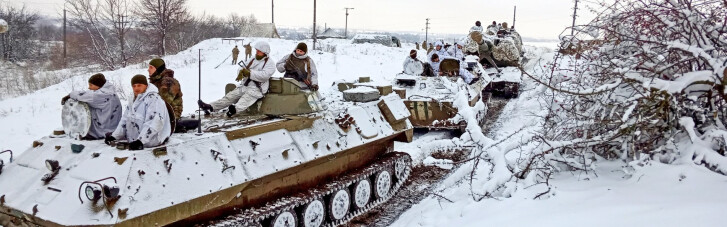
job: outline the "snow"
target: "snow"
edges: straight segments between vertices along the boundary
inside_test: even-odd
[[[346,90],[344,93],[365,93],[374,92],[378,93],[378,90],[370,87],[359,86],[361,87],[358,87]]]
[[[722,226],[727,219],[724,215],[724,211],[727,207],[727,196],[723,193],[727,188],[725,177],[714,173],[700,167],[685,165],[671,166],[658,163],[653,163],[629,175],[620,171],[624,163],[603,163],[594,173],[580,176],[568,174],[559,175],[551,182],[558,186],[553,193],[553,197],[548,199],[534,200],[532,191],[519,191],[509,198],[501,200],[487,199],[476,203],[466,192],[450,190],[440,194],[454,203],[431,196],[404,213],[392,226],[579,226]]]

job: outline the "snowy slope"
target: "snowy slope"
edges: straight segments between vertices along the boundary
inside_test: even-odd
[[[0,139],[0,149],[4,150],[11,149],[18,155],[31,146],[33,140],[49,134],[55,129],[61,128],[61,110],[60,99],[73,90],[86,89],[89,75],[78,75],[59,84],[37,91],[31,94],[0,101]],[[375,81],[390,81],[402,68],[401,63],[413,45],[407,45],[403,48],[386,47],[376,44],[350,44],[350,40],[331,40],[323,40],[319,45],[329,52],[311,51],[310,55],[317,65],[319,73],[319,84],[324,97],[330,88],[334,81],[341,80],[352,81],[365,75]],[[198,89],[198,50],[202,48],[202,100],[209,102],[222,97],[224,93],[224,86],[228,83],[235,83],[238,66],[231,65],[231,58],[227,58],[235,44],[224,43],[219,39],[209,39],[175,55],[163,57],[169,68],[175,70],[175,77],[181,84],[184,102],[184,116],[189,116],[197,109]],[[130,78],[137,74],[146,75],[147,63],[141,63],[118,70],[103,72],[109,80],[116,84],[123,104],[126,105],[126,98],[131,96]],[[245,38],[245,42],[264,40],[270,42],[272,59],[276,62],[283,56],[292,52],[298,41],[271,39]],[[312,50],[312,42],[307,40],[308,47]],[[419,56],[426,56],[423,51]],[[276,72],[275,76],[283,76]],[[218,69],[214,68],[221,63]]]

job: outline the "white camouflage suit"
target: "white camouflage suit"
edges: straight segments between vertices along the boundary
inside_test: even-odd
[[[403,73],[409,75],[414,75],[418,76],[422,74],[424,70],[422,63],[422,62],[417,59],[412,58],[411,56],[407,56],[403,63]]]
[[[171,125],[166,104],[158,93],[158,88],[152,84],[148,84],[146,91],[135,98],[130,99],[129,103],[126,107],[118,126],[112,135],[116,139],[121,140],[125,139],[131,142],[138,140],[142,142],[145,148],[161,145],[171,134]]]
[[[260,60],[252,58],[252,63],[249,68],[250,72],[250,81],[245,87],[244,83],[249,78],[244,78],[236,88],[228,93],[220,99],[211,103],[210,104],[215,111],[221,110],[229,106],[234,104],[237,111],[243,111],[255,103],[259,99],[263,97],[267,92],[269,87],[269,80],[275,71],[275,61],[269,58],[270,48],[268,42],[260,41],[254,45],[254,48],[266,54],[266,56]],[[259,89],[254,81],[257,81],[260,85]],[[244,62],[243,64],[247,65],[251,62]]]
[[[122,109],[120,101],[116,94],[114,85],[107,81],[102,87],[97,90],[72,91],[69,95],[71,98],[88,104],[92,118],[92,123],[88,135],[89,136],[97,139],[104,138],[106,133],[113,132],[117,127],[122,115]]]

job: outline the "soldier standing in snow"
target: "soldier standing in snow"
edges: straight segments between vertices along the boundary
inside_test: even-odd
[[[421,47],[423,50],[427,50],[428,48],[428,46],[426,40],[422,42]]]
[[[239,50],[237,45],[233,48],[232,52],[232,56],[233,58],[232,63],[234,66],[237,62],[237,59],[240,51]]]
[[[317,69],[314,62],[307,54],[307,45],[302,42],[297,45],[295,50],[290,54],[285,56],[279,60],[276,66],[279,72],[284,73],[284,77],[289,78],[293,78],[305,84],[311,91],[318,91]]]
[[[269,59],[270,47],[266,41],[260,41],[255,44],[256,54],[255,58],[248,62],[244,68],[239,71],[236,81],[243,83],[220,99],[209,104],[198,99],[198,106],[207,113],[213,111],[218,111],[224,108],[228,107],[227,116],[232,117],[239,110],[243,111],[255,103],[259,99],[263,97],[267,93],[269,86],[269,80],[275,71],[275,61]]]
[[[116,128],[121,118],[122,111],[120,101],[115,92],[115,88],[112,84],[107,82],[103,74],[99,73],[90,77],[88,81],[89,91],[73,91],[62,99],[62,106],[69,99],[73,99],[88,104],[91,114],[91,125],[88,134],[81,139],[103,139],[107,133],[113,132]]]
[[[420,43],[416,42],[415,43],[416,50],[419,50],[419,44]]]
[[[125,139],[129,141],[129,150],[140,150],[146,147],[154,147],[162,144],[168,139],[171,134],[171,125],[166,105],[158,93],[157,87],[152,84],[148,84],[146,77],[143,75],[136,75],[131,80],[134,95],[133,99],[130,99],[116,130],[110,135],[106,136],[105,143],[110,144],[118,139]]]
[[[249,61],[248,60],[251,56],[252,50],[251,43],[247,43],[249,44],[243,46],[245,49],[245,61]]]
[[[434,50],[434,47],[432,43],[429,43],[429,47],[427,51],[428,56],[430,53],[431,52]]]
[[[415,50],[411,50],[409,55],[405,60],[403,63],[403,73],[409,75],[414,75],[418,76],[422,74],[423,70],[423,66],[422,62],[417,59],[417,51]]]

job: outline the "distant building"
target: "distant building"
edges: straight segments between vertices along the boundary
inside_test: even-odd
[[[327,28],[325,31],[317,35],[317,38],[320,39],[334,38],[337,39],[345,39],[346,37],[338,32],[330,28]]]
[[[243,37],[252,37],[275,38],[280,38],[280,36],[274,24],[272,23],[258,23],[260,24],[255,24],[246,26],[242,28],[241,35]]]

